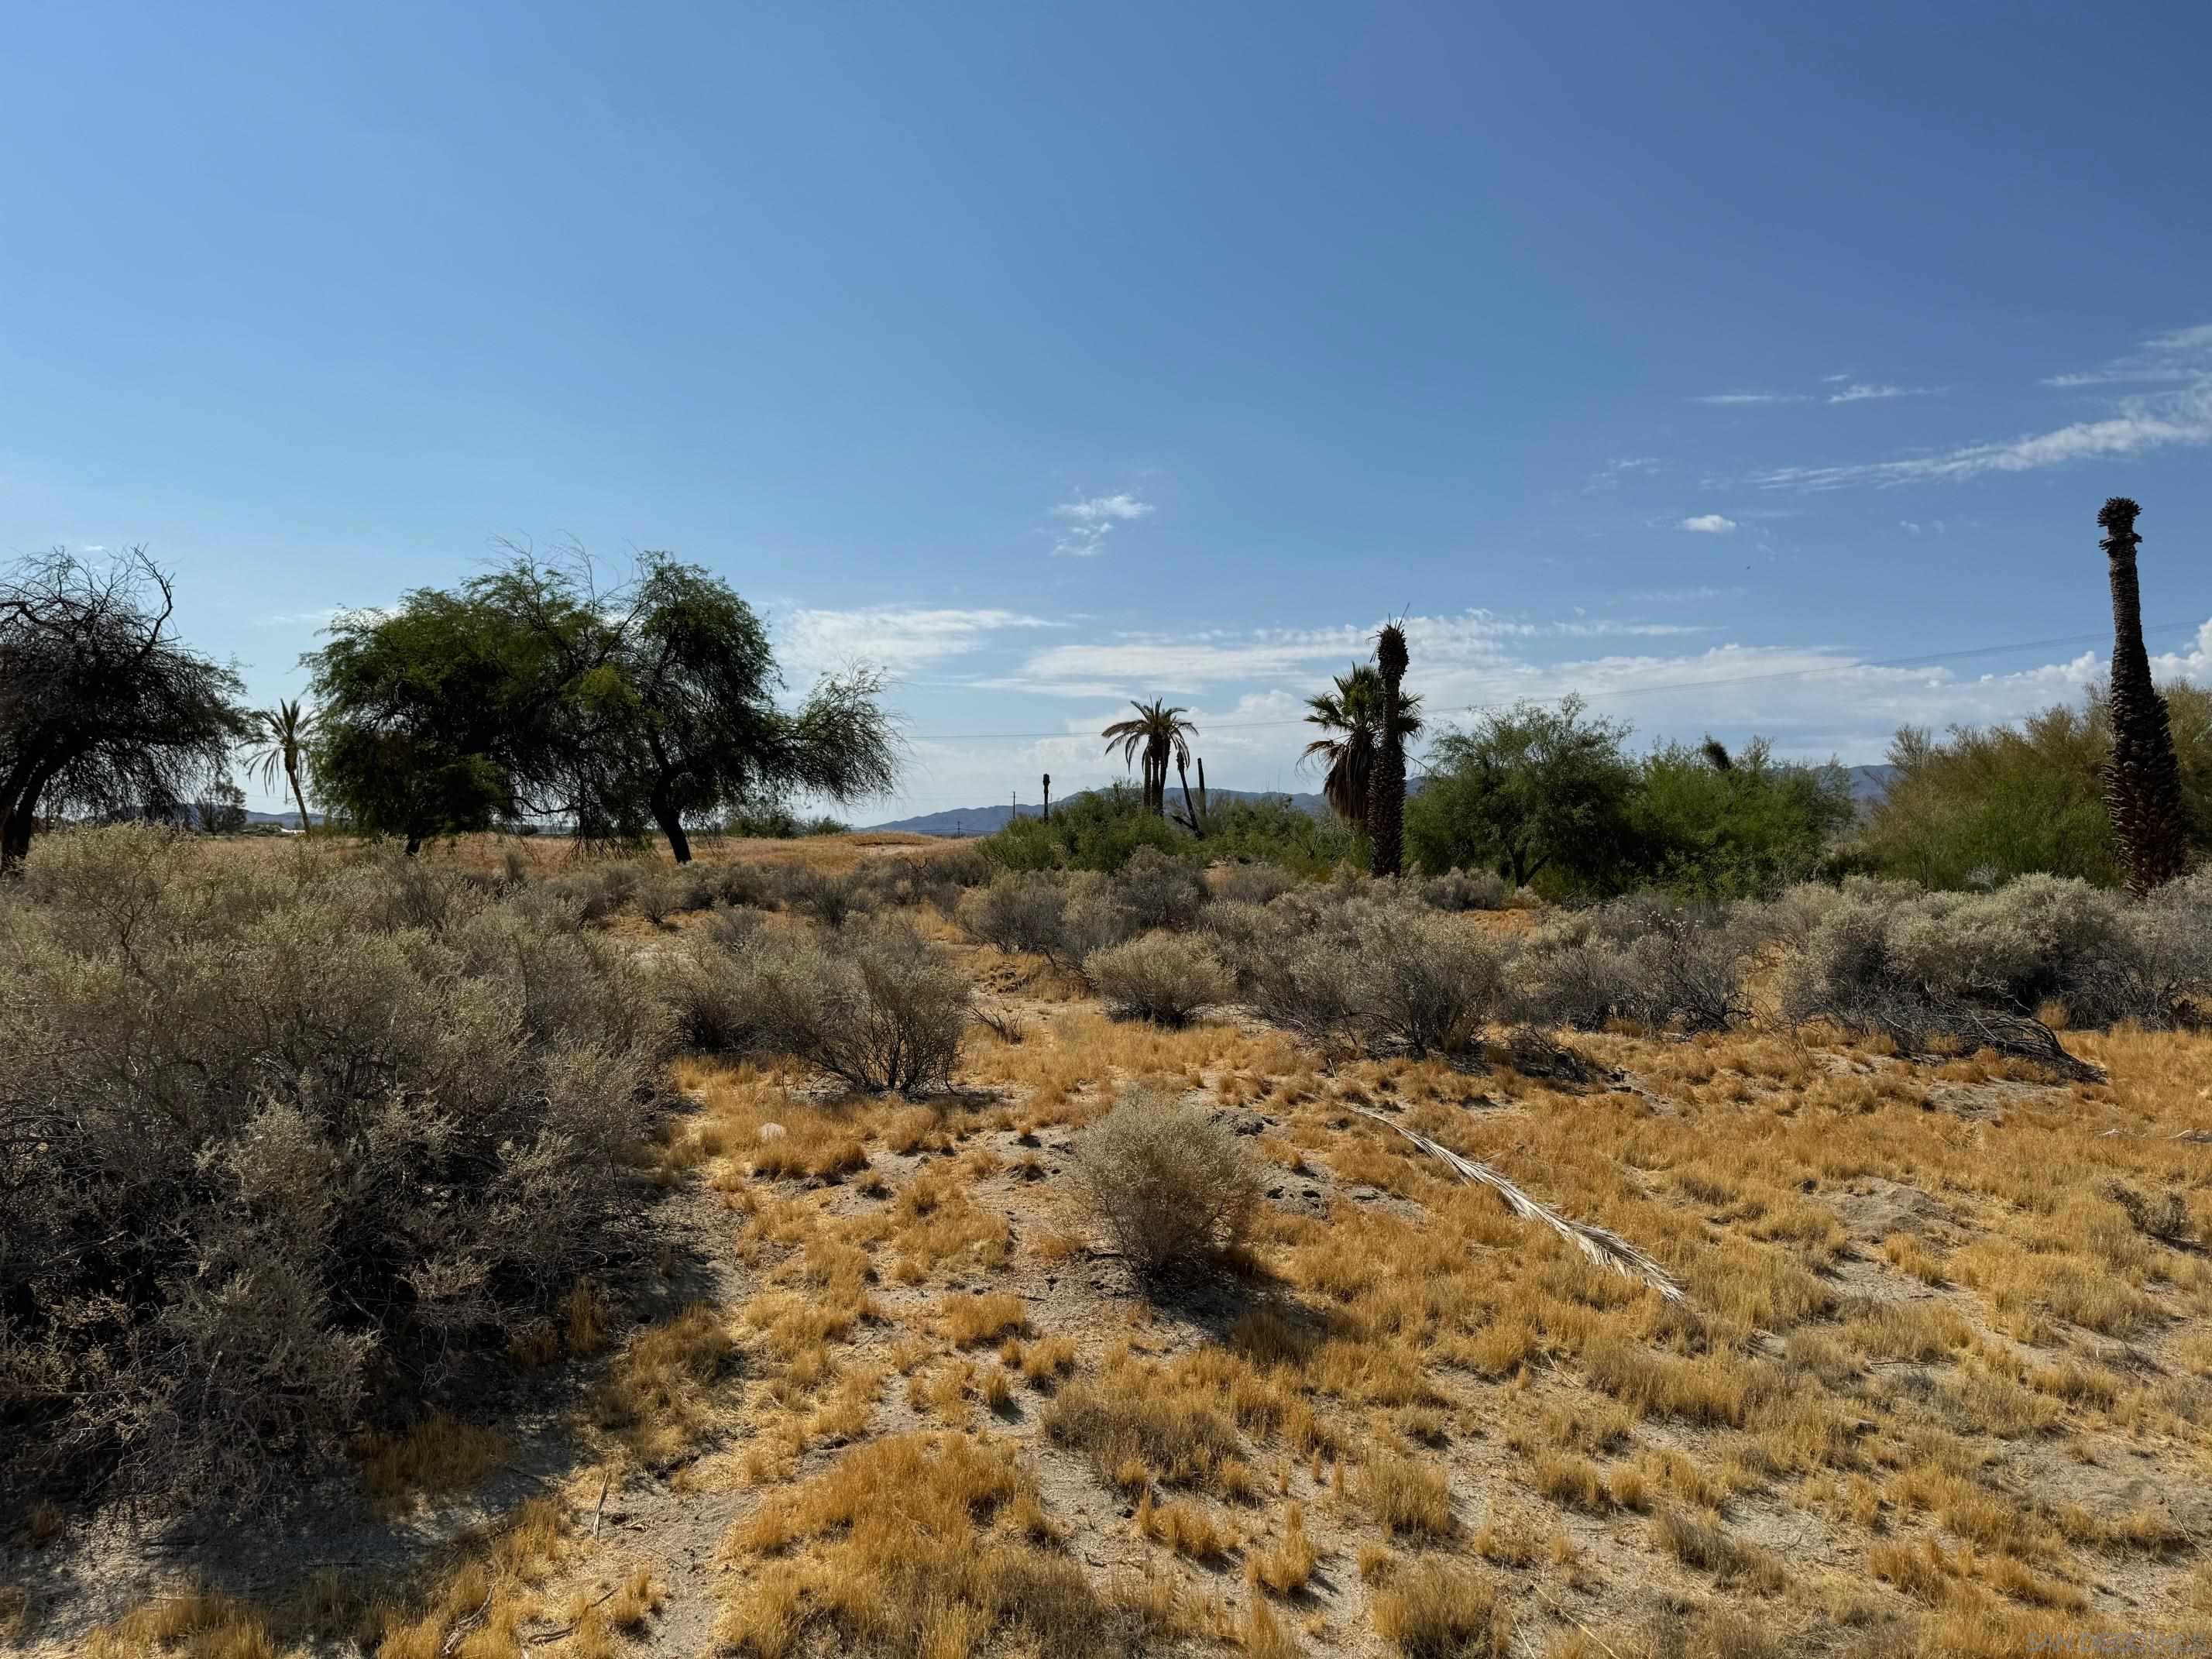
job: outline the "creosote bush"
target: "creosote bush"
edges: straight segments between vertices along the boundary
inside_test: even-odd
[[[2097,1027],[2128,1018],[2159,1029],[2192,1024],[2203,1017],[2192,1000],[2212,990],[2212,872],[2199,872],[2137,902],[2069,878],[2026,876],[1984,894],[1925,893],[1906,884],[1854,879],[1826,900],[1784,978],[1784,1012],[1792,1018],[1830,1018],[1855,1029],[1877,1030],[1910,1043],[1973,1030],[1976,1012],[2027,1018],[2057,1002],[2072,1025]]]
[[[1085,965],[1085,975],[1114,1014],[1122,1018],[1147,1019],[1172,1028],[1186,1024],[1201,1008],[1230,1000],[1235,983],[1204,939],[1158,930],[1091,955]]]
[[[341,1446],[374,1403],[399,1411],[455,1390],[477,1356],[547,1309],[579,1276],[638,1244],[641,1211],[623,1156],[648,1128],[668,1015],[625,950],[577,929],[567,906],[392,857],[299,849],[290,860],[246,865],[164,830],[127,827],[62,832],[40,843],[21,890],[0,899],[0,1141],[8,1150],[0,1199],[0,1486],[14,1492],[44,1486],[240,1500]]]
[[[729,930],[727,943],[704,938],[670,965],[663,989],[684,1042],[706,1053],[793,1054],[866,1091],[915,1093],[948,1083],[973,1012],[973,984],[957,965],[909,924],[893,918],[854,922],[833,933],[779,927]]]
[[[1235,1134],[1207,1111],[1149,1091],[1133,1088],[1076,1139],[1077,1178],[1088,1200],[1136,1272],[1146,1273],[1241,1241],[1261,1201],[1263,1183],[1260,1166]]]

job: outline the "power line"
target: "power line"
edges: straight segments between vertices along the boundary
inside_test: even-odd
[[[1567,696],[1582,696],[1585,701],[1656,695],[1685,690],[1767,683],[1850,672],[1864,669],[1891,669],[1938,665],[1954,660],[2071,645],[2099,643],[2109,636],[2109,629],[2089,633],[1997,645],[1939,651],[1911,657],[1858,660],[1803,669],[1685,681],[1519,700],[1544,704],[1562,702]],[[938,742],[1026,741],[1087,735],[1064,728],[1041,732],[910,734],[908,740]],[[1207,732],[1267,729],[1306,724],[1303,716],[1257,721],[1208,723]],[[2146,636],[2199,628],[2200,623],[2190,621],[2153,624],[2143,629]],[[1499,703],[1474,702],[1462,706],[1467,713],[1506,706]]]

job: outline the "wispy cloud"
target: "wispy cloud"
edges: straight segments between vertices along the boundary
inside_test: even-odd
[[[2065,389],[2120,384],[2194,383],[2212,374],[2212,322],[2172,331],[2143,342],[2135,349],[2094,369],[2061,374],[2045,378],[2043,386]]]
[[[2124,458],[2167,448],[2212,445],[2212,325],[2200,325],[2159,336],[2098,370],[2051,378],[2044,384],[2069,388],[2118,385],[2125,382],[2172,383],[2172,390],[2137,392],[2118,398],[2106,416],[2006,439],[1977,441],[1952,448],[1871,462],[1780,467],[1755,476],[1753,482],[1767,489],[1827,490],[1862,483],[1892,485],[2024,471],[2089,459]]]
[[[2178,394],[2130,399],[2119,413],[2106,419],[2073,423],[2047,432],[1963,446],[1948,452],[1872,463],[1778,468],[1753,477],[1760,488],[1825,490],[1857,483],[1895,484],[1969,477],[1993,472],[2019,472],[2089,459],[2125,457],[2166,447],[2212,444],[2212,379]]]
[[[1054,549],[1054,556],[1087,557],[1100,552],[1104,540],[1120,525],[1147,517],[1157,510],[1155,506],[1126,491],[1061,502],[1051,508],[1051,516],[1062,525]]]
[[[1289,678],[1311,684],[1370,655],[1378,623],[1301,629],[1208,630],[1191,634],[1125,633],[1103,640],[1049,646],[1030,655],[1018,673],[974,683],[982,687],[1084,698],[1194,692],[1222,684]],[[1477,609],[1453,615],[1408,617],[1404,622],[1412,650],[1432,672],[1505,661],[1507,641],[1561,639],[1673,637],[1710,631],[1698,624],[1601,617],[1578,617],[1541,623],[1509,620]]]
[[[1625,478],[1655,473],[1661,470],[1661,463],[1656,457],[1632,457],[1612,459],[1589,478],[1584,488],[1584,493],[1596,493],[1618,489]]]
[[[1697,396],[1689,400],[1699,404],[1724,406],[1783,404],[1808,401],[1809,394],[1753,391],[1737,391]]]
[[[254,625],[263,627],[297,629],[305,628],[319,629],[327,626],[337,618],[356,610],[379,611],[380,607],[351,607],[333,605],[317,609],[273,614],[256,618]]]
[[[1932,387],[1900,386],[1895,385],[1853,382],[1841,387],[1826,397],[1826,401],[1832,404],[1908,397],[1940,396],[1946,388]]]
[[[794,612],[781,629],[787,659],[803,671],[819,672],[862,659],[899,672],[981,649],[991,635],[1009,631],[1043,629],[1063,625],[1043,618],[1005,610],[933,608],[885,605],[847,610],[805,609]]]
[[[1737,522],[1717,513],[1707,514],[1683,518],[1677,527],[1685,532],[1711,534],[1727,534],[1738,529]]]

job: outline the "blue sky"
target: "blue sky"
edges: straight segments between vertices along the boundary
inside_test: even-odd
[[[144,544],[179,574],[189,635],[240,663],[258,699],[296,690],[322,617],[481,568],[501,538],[672,550],[722,573],[773,620],[794,684],[856,656],[887,664],[913,744],[907,788],[861,818],[1064,790],[1112,775],[1093,733],[1124,698],[1164,694],[1195,709],[1214,782],[1297,788],[1300,702],[1393,612],[1412,617],[1413,678],[1437,712],[1580,689],[1648,737],[1770,733],[1787,752],[1873,761],[1899,724],[2002,718],[2079,691],[2109,619],[2094,514],[2109,493],[2142,498],[2146,612],[2169,673],[2212,674],[2212,215],[2204,210],[2212,11],[2200,6],[24,6],[10,11],[0,65],[0,552]]]

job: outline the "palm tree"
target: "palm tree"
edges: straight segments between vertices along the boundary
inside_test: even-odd
[[[1340,817],[1364,830],[1368,813],[1369,791],[1382,732],[1383,690],[1381,675],[1372,664],[1355,665],[1346,676],[1334,677],[1334,690],[1309,698],[1310,714],[1304,718],[1328,734],[1314,739],[1302,752],[1301,760],[1326,763],[1322,794],[1330,809]],[[1422,731],[1419,694],[1401,695],[1401,734],[1410,738]]]
[[[1196,726],[1183,718],[1184,708],[1166,706],[1163,698],[1148,704],[1131,700],[1137,716],[1113,723],[1103,730],[1109,755],[1119,747],[1127,767],[1141,757],[1143,763],[1143,797],[1146,811],[1164,817],[1164,792],[1169,764],[1188,767],[1189,754],[1188,739],[1199,734]]]
[[[1368,797],[1368,832],[1371,848],[1370,870],[1376,877],[1398,877],[1401,868],[1406,779],[1403,677],[1409,662],[1406,637],[1401,625],[1391,622],[1378,632],[1376,657],[1382,690],[1379,739]]]
[[[2115,635],[2109,697],[2112,747],[2106,777],[2107,807],[2132,891],[2140,895],[2181,874],[2186,860],[2185,815],[2166,704],[2153,683],[2142,635],[2136,550],[2141,539],[2132,527],[2141,508],[2132,499],[2114,496],[2105,503],[2097,522],[2107,533],[2100,544],[2107,554]]]
[[[298,700],[281,700],[274,708],[254,711],[258,735],[264,744],[246,757],[248,775],[258,775],[264,790],[270,787],[280,766],[299,811],[303,836],[310,830],[299,776],[299,759],[314,719]]]

